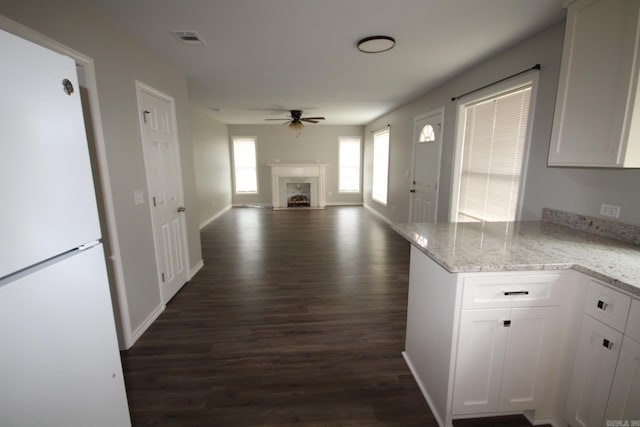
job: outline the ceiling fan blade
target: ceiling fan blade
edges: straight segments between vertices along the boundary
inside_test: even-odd
[[[302,118],[301,121],[303,121],[313,123],[319,123],[319,121],[317,120],[315,120],[307,118]]]
[[[283,120],[287,121],[292,119],[289,118],[275,118],[271,119],[264,119],[267,121],[281,121]]]
[[[301,119],[304,120],[309,120],[307,119],[314,120],[325,120],[325,117],[305,117]]]

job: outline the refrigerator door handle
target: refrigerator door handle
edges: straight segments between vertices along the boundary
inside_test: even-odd
[[[88,249],[89,249],[100,244],[101,243],[97,240],[91,242],[89,242],[78,247],[79,250],[82,251]]]

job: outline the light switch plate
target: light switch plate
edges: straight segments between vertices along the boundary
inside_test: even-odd
[[[601,206],[600,215],[605,216],[613,218],[619,218],[620,212],[620,206],[602,204]]]
[[[134,191],[134,201],[135,205],[140,205],[144,204],[144,194],[142,189],[139,189]]]

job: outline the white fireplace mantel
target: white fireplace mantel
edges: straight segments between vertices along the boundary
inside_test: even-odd
[[[304,164],[300,163],[292,164],[274,163],[268,165],[271,167],[272,185],[272,199],[273,209],[288,209],[286,198],[282,197],[281,186],[286,184],[285,181],[292,182],[296,182],[296,178],[302,183],[314,178],[313,182],[317,182],[317,191],[312,191],[311,204],[311,208],[321,209],[325,209],[325,172],[327,164],[319,163]]]

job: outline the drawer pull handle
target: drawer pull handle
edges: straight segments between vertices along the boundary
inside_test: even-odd
[[[527,291],[505,291],[503,292],[505,296],[518,295],[527,295],[530,293]]]
[[[601,309],[602,310],[606,310],[608,306],[608,304],[601,300],[598,300],[597,304],[597,308]]]
[[[613,343],[606,339],[604,339],[603,342],[603,346],[607,348],[608,349],[612,349],[613,345]]]
[[[511,321],[509,320],[504,320],[503,322],[503,326],[506,327],[510,327],[511,325]]]

